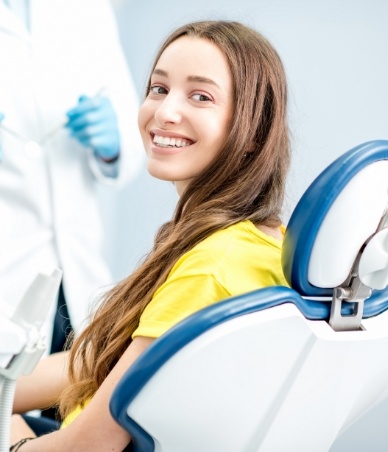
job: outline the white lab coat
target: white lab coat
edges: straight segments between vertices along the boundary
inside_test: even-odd
[[[44,147],[41,157],[32,158],[25,153],[23,143],[0,129],[1,146],[3,150],[3,160],[0,164],[0,301],[15,306],[38,271],[50,271],[57,266],[63,270],[63,284],[71,320],[76,332],[81,328],[97,290],[113,281],[102,255],[103,229],[96,187],[97,180],[113,183],[100,174],[91,153],[70,137],[67,130],[63,128]],[[119,119],[122,142],[122,155],[118,184],[127,182],[137,173],[142,161],[142,148],[137,126],[137,97],[119,44],[115,21],[109,3],[104,0],[31,0],[31,35],[1,1],[0,3],[0,112],[5,114],[4,125],[29,139],[37,141],[48,132],[66,120],[65,113],[76,104],[80,95],[95,95],[102,87],[113,104]],[[51,339],[51,326],[54,314],[53,308],[46,326],[47,340]]]

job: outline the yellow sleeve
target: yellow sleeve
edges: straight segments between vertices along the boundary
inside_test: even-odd
[[[189,276],[174,278],[168,278],[164,284],[157,290],[153,298],[146,308],[141,316],[138,328],[133,333],[132,338],[139,336],[143,336],[156,338],[160,336],[177,323],[195,312],[207,306],[230,296],[226,289],[220,284],[215,279],[212,275],[191,275]]]

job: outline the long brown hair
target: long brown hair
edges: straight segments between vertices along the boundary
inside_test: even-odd
[[[203,172],[191,182],[179,200],[172,220],[161,227],[155,239],[154,247],[134,273],[123,280],[107,293],[89,325],[74,342],[71,351],[70,379],[72,383],[62,396],[60,404],[61,414],[65,415],[94,394],[131,342],[131,336],[138,325],[140,316],[159,286],[163,284],[177,259],[213,232],[243,220],[251,220],[256,224],[275,226],[280,224],[279,217],[283,200],[285,181],[289,163],[289,140],[286,116],[287,88],[283,66],[277,53],[266,39],[254,30],[239,23],[226,21],[206,21],[193,23],[183,26],[170,35],[157,54],[154,68],[160,56],[169,44],[183,36],[205,39],[217,45],[226,56],[230,67],[233,83],[233,113],[229,128],[230,132],[216,158]]]

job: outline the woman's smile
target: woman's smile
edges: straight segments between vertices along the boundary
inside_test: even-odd
[[[163,154],[172,154],[180,152],[183,148],[193,145],[194,141],[184,136],[177,134],[167,134],[163,131],[159,130],[155,130],[150,133],[152,142],[154,146],[151,147],[152,152]]]

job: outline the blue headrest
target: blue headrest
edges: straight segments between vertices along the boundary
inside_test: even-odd
[[[388,140],[379,140],[365,143],[352,149],[338,158],[318,176],[305,192],[295,209],[290,219],[284,239],[282,258],[282,263],[285,276],[291,287],[304,296],[331,296],[333,287],[317,287],[309,282],[309,273],[313,248],[316,242],[318,234],[336,199],[351,180],[366,167],[382,160],[388,160]],[[334,249],[332,257],[334,262],[336,257]],[[351,236],[353,231],[349,230],[346,235]],[[363,213],[368,216],[368,211]],[[325,244],[329,247],[330,243]],[[341,225],[339,221],[339,230]]]

